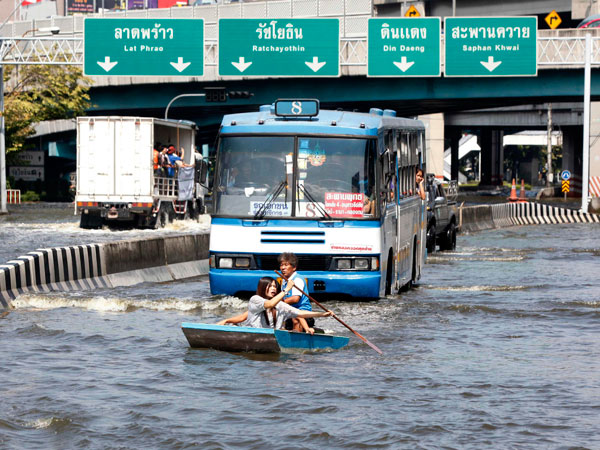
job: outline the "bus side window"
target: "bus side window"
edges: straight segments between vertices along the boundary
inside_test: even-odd
[[[411,187],[408,178],[410,177],[408,164],[408,152],[409,146],[408,141],[409,135],[403,131],[401,139],[401,164],[403,177],[402,184],[402,191],[408,195]]]

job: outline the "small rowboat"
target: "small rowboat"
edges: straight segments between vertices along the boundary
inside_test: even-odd
[[[192,348],[209,348],[232,352],[278,353],[290,353],[320,350],[332,350],[342,348],[348,344],[350,338],[325,334],[310,334],[262,328],[195,323],[182,323],[182,330]]]

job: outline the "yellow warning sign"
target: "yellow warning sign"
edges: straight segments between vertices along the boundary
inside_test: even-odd
[[[564,193],[568,193],[570,191],[569,184],[570,184],[568,180],[563,180],[562,183],[562,192]]]
[[[405,14],[405,17],[420,17],[421,15],[417,9],[414,5],[411,5],[410,7]]]
[[[562,20],[559,15],[554,9],[552,12],[548,14],[545,18],[545,21],[551,29],[554,29],[558,27],[562,22]]]

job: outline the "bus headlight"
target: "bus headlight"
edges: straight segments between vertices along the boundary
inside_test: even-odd
[[[352,267],[352,261],[349,259],[338,259],[337,262],[337,269],[340,270],[350,270]]]
[[[246,268],[250,267],[250,258],[246,257],[238,257],[236,258],[235,259],[235,266],[238,267],[242,268]]]
[[[346,256],[344,257],[333,257],[333,262],[330,270],[365,271],[379,271],[379,257],[352,257]]]
[[[369,259],[367,258],[356,258],[355,260],[355,264],[354,268],[358,270],[369,270]]]
[[[219,261],[219,268],[232,268],[233,266],[233,258],[225,257],[223,258],[219,258],[218,263]]]

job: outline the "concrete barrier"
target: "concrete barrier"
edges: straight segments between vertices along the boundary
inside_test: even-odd
[[[145,282],[162,282],[208,274],[208,256],[209,234],[197,235],[172,236],[107,243],[45,249],[36,250],[0,266],[0,308],[9,308],[13,299],[26,292],[39,292],[81,290],[129,285]]]
[[[492,211],[490,205],[477,205],[479,206],[461,207],[461,217],[462,215],[461,231],[476,231],[493,228],[495,227],[492,215]]]
[[[510,203],[461,207],[460,213],[462,218],[461,231],[477,231],[487,229],[520,225],[547,224],[574,223],[600,223],[600,216],[571,209],[558,207],[546,204],[526,202],[527,203]]]

